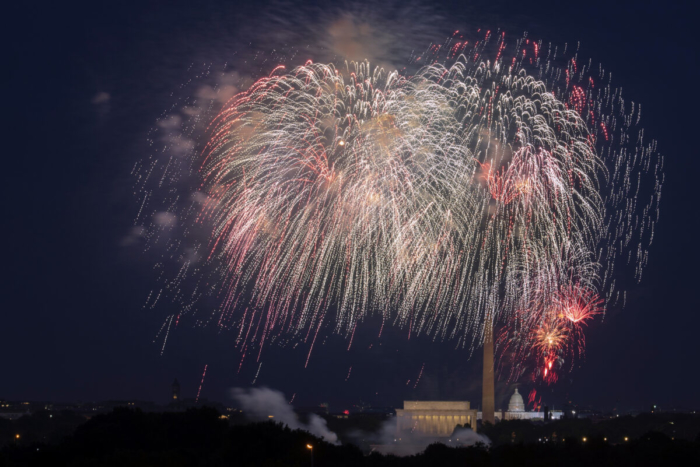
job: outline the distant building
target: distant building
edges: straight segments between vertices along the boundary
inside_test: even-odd
[[[516,387],[514,393],[510,398],[508,406],[508,412],[514,412],[519,413],[525,411],[524,401],[517,388]]]
[[[519,419],[528,420],[545,420],[545,412],[541,412],[533,411],[529,412],[525,410],[525,405],[522,397],[516,388],[513,395],[510,398],[507,411],[495,411],[496,421],[505,420],[515,420]],[[552,410],[548,412],[549,420],[557,420],[563,417],[564,412]],[[478,411],[477,417],[480,421],[482,418],[482,413]]]
[[[404,434],[410,434],[414,436],[439,437],[449,437],[457,425],[468,426],[476,431],[477,410],[470,408],[470,402],[466,401],[404,401],[404,409],[396,409],[397,421],[397,438]]]
[[[45,403],[41,402],[35,402],[21,401],[17,402],[2,400],[0,400],[0,419],[15,420],[25,415],[29,415],[35,411],[44,409]]]

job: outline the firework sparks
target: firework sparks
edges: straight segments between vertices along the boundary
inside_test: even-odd
[[[245,354],[255,344],[259,363],[263,345],[284,335],[309,344],[309,356],[319,333],[328,330],[351,339],[359,323],[376,313],[383,322],[408,327],[410,334],[428,333],[472,346],[481,344],[487,315],[503,329],[501,340],[523,361],[536,353],[543,378],[552,382],[567,353],[583,344],[583,326],[621,296],[612,277],[619,257],[636,264],[635,277],[640,281],[656,221],[663,175],[655,141],[645,143],[637,124],[641,107],[625,105],[621,92],[601,83],[609,76],[571,58],[558,67],[556,49],[524,38],[508,49],[504,34],[487,34],[472,45],[454,36],[415,59],[428,64],[411,76],[355,63],[344,66],[311,63],[289,70],[282,66],[233,97],[212,121],[201,154],[182,162],[153,160],[137,168],[141,213],[152,197],[147,180],[179,182],[182,166],[199,181],[196,197],[169,196],[167,209],[179,213],[156,218],[147,237],[155,243],[176,229],[183,233],[167,240],[169,255],[181,250],[179,271],[161,291],[183,307],[178,316],[194,314],[201,299],[215,295],[221,303],[215,316],[204,321],[238,329],[237,343]],[[654,180],[653,194],[643,201],[638,187],[648,179]],[[191,231],[207,227],[208,240],[197,241]],[[183,284],[189,280],[196,285],[187,291]]]
[[[423,363],[423,364],[416,380],[414,386],[413,384],[413,389],[415,389],[420,381],[421,378],[425,367],[425,363]]]
[[[554,306],[558,311],[558,317],[565,319],[575,325],[580,325],[584,324],[595,316],[601,313],[603,309],[603,300],[592,290],[572,285],[570,285],[554,296]]]
[[[202,376],[198,390],[195,402],[198,402],[201,392],[203,384],[207,369],[208,365],[207,363],[204,368]]]

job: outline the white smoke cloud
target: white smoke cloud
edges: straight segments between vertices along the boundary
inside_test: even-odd
[[[193,117],[201,115],[203,111],[201,108],[194,106],[185,106],[181,109],[181,113],[189,117]]]
[[[162,140],[168,145],[166,146],[168,153],[176,157],[186,157],[191,155],[196,145],[194,140],[185,137],[179,134],[174,134],[163,137]]]
[[[209,201],[209,197],[204,193],[200,191],[195,191],[197,192],[192,193],[191,198],[193,201],[200,205],[204,205],[205,204]]]
[[[383,423],[380,429],[375,433],[355,432],[349,436],[357,443],[361,441],[368,442],[373,446],[373,450],[382,454],[390,454],[398,456],[408,456],[422,453],[430,444],[441,443],[453,447],[461,447],[472,446],[478,443],[490,446],[491,442],[486,436],[478,434],[469,428],[458,428],[450,438],[438,437],[431,437],[410,433],[403,433],[397,436],[396,427],[396,418],[392,417]]]
[[[161,227],[166,227],[175,225],[177,221],[177,215],[171,212],[163,211],[155,214],[154,219],[154,223]]]
[[[105,92],[99,92],[91,99],[91,103],[95,105],[108,104],[111,98],[111,97],[109,93]]]
[[[135,226],[130,229],[128,234],[122,239],[121,244],[123,246],[129,246],[138,244],[144,241],[146,236],[146,229],[141,226]]]
[[[204,85],[198,89],[195,95],[200,99],[215,100],[220,104],[224,104],[232,97],[239,92],[239,89],[235,86],[231,84],[224,84],[215,88],[209,85]]]
[[[169,115],[168,117],[158,121],[158,126],[162,128],[170,130],[175,129],[179,129],[182,124],[182,120],[180,116],[176,115]]]
[[[283,392],[264,387],[262,388],[252,388],[248,390],[240,388],[232,388],[231,393],[232,397],[240,403],[241,407],[248,418],[255,420],[268,420],[271,414],[274,420],[285,424],[292,429],[302,429],[316,436],[324,438],[327,442],[338,444],[338,436],[328,428],[325,420],[317,415],[311,414],[307,425],[303,424],[298,418],[291,405],[286,401]]]
[[[276,0],[261,12],[257,20],[266,25],[264,36],[260,34],[258,21],[241,25],[246,38],[254,37],[261,50],[270,50],[288,44],[298,44],[300,62],[310,59],[316,62],[333,61],[340,65],[343,60],[358,61],[368,60],[372,65],[377,65],[389,70],[402,67],[413,51],[424,50],[435,40],[441,40],[452,31],[450,27],[445,29],[445,16],[439,12],[440,7],[434,3],[417,0],[401,0],[341,2],[320,6],[313,3],[301,4],[287,0]]]
[[[198,249],[190,247],[186,247],[183,251],[181,258],[181,263],[197,263],[202,257],[202,255],[198,253]]]
[[[472,446],[480,443],[484,445],[489,446],[491,443],[490,439],[484,435],[479,434],[475,432],[470,428],[459,428],[454,432],[449,444],[462,447],[463,446]]]

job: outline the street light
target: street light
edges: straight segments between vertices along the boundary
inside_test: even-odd
[[[313,447],[311,444],[307,444],[306,447],[310,452],[310,466],[313,467]]]

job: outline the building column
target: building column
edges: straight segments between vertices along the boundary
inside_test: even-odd
[[[483,358],[482,409],[482,423],[485,422],[495,423],[495,400],[494,377],[494,354],[493,331],[493,322],[491,317],[488,317],[485,324],[484,333]]]

